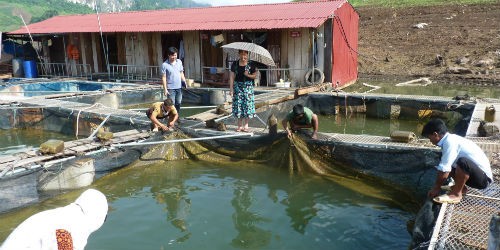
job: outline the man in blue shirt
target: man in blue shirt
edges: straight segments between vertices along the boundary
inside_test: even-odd
[[[162,65],[161,69],[162,73],[162,82],[164,91],[164,95],[173,100],[177,112],[180,112],[180,107],[182,100],[182,82],[186,82],[183,65],[181,60],[177,59],[178,50],[174,47],[169,47],[167,52],[168,58]]]
[[[428,192],[428,196],[432,198],[435,202],[442,203],[457,203],[461,201],[462,197],[467,191],[467,186],[478,189],[485,189],[493,180],[492,172],[489,160],[480,147],[473,142],[467,139],[457,135],[448,133],[447,127],[443,121],[439,119],[435,119],[428,122],[424,127],[422,131],[422,136],[427,137],[433,144],[442,148],[442,155],[440,163],[436,167],[438,171],[437,177],[433,188]],[[448,177],[452,177],[455,181],[455,185],[451,187],[451,191],[447,194],[438,196],[441,191],[441,186],[444,184]]]

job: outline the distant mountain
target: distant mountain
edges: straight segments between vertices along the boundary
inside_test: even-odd
[[[118,12],[136,10],[153,10],[157,9],[178,8],[207,7],[211,5],[197,3],[191,0],[101,0],[96,2],[100,11],[105,12]],[[91,7],[93,10],[96,0],[67,0],[67,1],[84,5]]]
[[[99,12],[117,12],[139,10],[149,10],[173,8],[181,8],[204,7],[211,6],[204,4],[200,4],[190,0],[0,0],[0,32],[6,32],[18,29],[24,25],[21,16],[27,24],[38,22],[58,15],[81,14],[95,13],[95,3],[97,2]]]

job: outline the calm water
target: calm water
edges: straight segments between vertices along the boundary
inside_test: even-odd
[[[403,208],[383,200],[348,189],[331,180],[312,175],[290,176],[287,170],[267,166],[237,163],[231,166],[189,161],[177,161],[143,167],[130,167],[98,180],[93,186],[105,193],[111,205],[107,222],[89,238],[87,249],[407,249],[410,239],[406,224],[415,216],[415,208]],[[419,121],[368,118],[365,114],[320,116],[320,132],[390,136],[391,131],[404,130],[418,133]],[[444,86],[435,84],[424,87],[395,87],[390,84],[380,84],[384,88],[372,93],[391,93],[452,96],[467,94],[473,96],[497,98],[500,94],[499,89],[464,86]],[[79,195],[80,190],[55,197],[33,206],[0,215],[0,243],[21,222],[34,213],[70,203]],[[0,154],[10,154],[19,147],[37,146],[48,139],[70,140],[74,137],[44,131],[28,130],[0,130],[0,138],[8,138],[0,141]],[[205,110],[184,109],[181,114],[185,117]],[[140,105],[128,108],[141,108],[146,106]]]
[[[368,83],[366,84],[382,87],[369,93],[373,93],[396,94],[413,95],[438,96],[456,97],[454,96],[467,94],[470,96],[486,98],[500,98],[500,88],[497,87],[487,86],[452,85],[434,82],[432,84],[425,86],[396,86],[397,82],[390,82],[386,81],[382,82],[364,79],[359,79],[357,83],[344,89],[344,91],[351,92],[356,92],[360,93],[372,90],[372,88],[364,86],[362,83]]]
[[[59,133],[37,129],[7,129],[9,130],[0,129],[0,156],[12,154],[18,152],[25,151],[34,147],[38,147],[44,142],[50,139],[56,139],[65,141],[74,140],[76,136],[67,135]]]
[[[96,181],[95,187],[105,193],[110,203],[110,212],[104,225],[89,238],[87,249],[406,249],[410,240],[406,227],[406,222],[414,217],[413,213],[385,202],[345,188],[336,183],[317,176],[290,176],[287,170],[258,165],[240,164],[225,167],[190,161],[177,161],[142,167],[130,167]],[[57,206],[65,205],[76,198],[77,193],[69,193],[28,208],[0,215],[0,242],[4,239],[17,224],[33,213]]]
[[[381,119],[368,117],[363,113],[353,113],[346,116],[344,114],[334,115],[319,115],[319,131],[326,133],[355,134],[362,134],[384,136],[390,136],[391,132],[396,130],[409,131],[419,134],[423,125],[423,121],[398,119]]]

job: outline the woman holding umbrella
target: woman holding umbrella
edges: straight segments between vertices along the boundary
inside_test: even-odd
[[[249,119],[255,117],[254,83],[254,80],[257,76],[256,69],[255,67],[248,58],[248,51],[244,50],[238,50],[239,60],[232,62],[229,82],[230,86],[230,92],[233,101],[232,106],[232,113],[237,119],[238,127],[235,131],[239,132],[248,132],[248,125]]]

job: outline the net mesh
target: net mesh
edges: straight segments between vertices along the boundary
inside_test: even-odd
[[[494,181],[487,189],[480,190],[469,188],[467,195],[465,195],[460,203],[447,205],[445,209],[441,227],[434,229],[439,231],[436,242],[429,243],[429,249],[488,249],[489,225],[493,215],[497,214],[500,210],[500,187],[498,184],[500,180],[499,176],[500,172],[500,153],[494,153],[492,156],[492,166]]]
[[[145,166],[151,164],[162,164],[166,161],[188,159],[207,162],[213,162],[224,167],[247,162],[263,164],[286,170],[291,175],[316,174],[328,179],[344,187],[372,198],[383,200],[392,205],[400,207],[408,211],[416,211],[418,204],[406,189],[397,188],[393,184],[378,177],[370,176],[338,163],[329,158],[322,147],[312,147],[307,144],[307,135],[295,134],[290,138],[283,134],[275,136],[262,136],[243,139],[236,138],[174,143],[169,143],[153,146],[137,161],[133,163],[132,167]],[[183,132],[178,131],[159,139],[170,140],[192,138]]]

